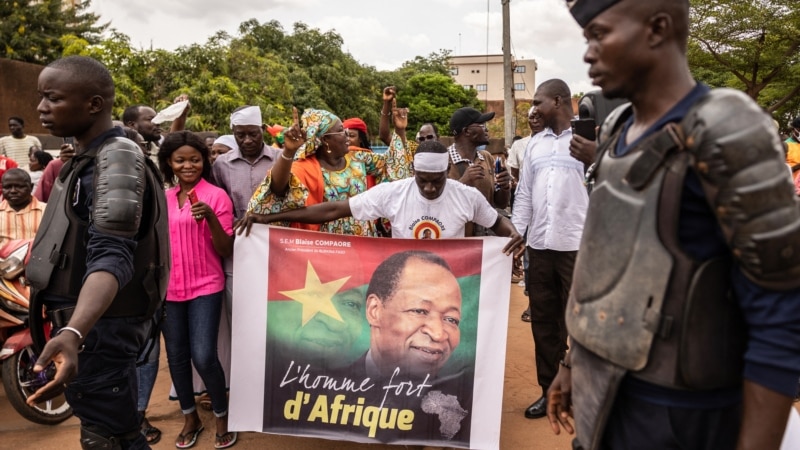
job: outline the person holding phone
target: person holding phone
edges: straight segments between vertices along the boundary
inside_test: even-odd
[[[525,418],[545,417],[546,412],[546,392],[558,370],[558,363],[567,351],[567,333],[564,317],[572,276],[572,271],[581,237],[589,197],[584,186],[584,164],[571,155],[569,146],[573,138],[571,122],[573,115],[570,89],[563,80],[552,79],[542,83],[534,93],[532,116],[543,124],[544,130],[531,138],[523,157],[511,220],[521,235],[527,231],[527,251],[529,263],[526,286],[530,294],[529,301],[538,381],[543,390],[540,398],[526,409]]]
[[[597,126],[594,118],[587,118],[585,119],[573,119],[571,122],[573,133],[573,137],[569,144],[570,155],[584,164],[584,171],[588,170],[594,161],[596,156],[596,147],[597,149],[596,138]]]
[[[210,183],[211,167],[208,148],[200,137],[188,130],[168,134],[159,149],[158,158],[164,178],[172,187],[166,190],[173,268],[169,281],[166,298],[166,318],[163,325],[163,331],[171,376],[184,417],[184,425],[175,442],[176,448],[188,448],[194,445],[204,428],[196,409],[192,378],[192,363],[208,389],[216,422],[215,448],[228,448],[236,442],[237,433],[228,431],[228,403],[224,373],[217,354],[217,342],[225,279],[221,258],[231,256],[233,249],[233,203],[224,191]]]

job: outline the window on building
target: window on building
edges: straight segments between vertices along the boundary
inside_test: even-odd
[[[525,83],[515,83],[514,86],[514,90],[517,91],[524,91],[525,89]]]
[[[458,67],[451,67],[449,70],[451,75],[453,76],[457,76],[459,74],[459,70]]]
[[[466,89],[472,89],[473,87],[473,85],[463,85],[463,88]]]
[[[485,84],[480,84],[476,85],[476,90],[480,92],[485,91],[487,91],[487,85]]]
[[[526,71],[526,66],[524,65],[518,65],[514,67],[514,72],[517,73],[525,73]]]

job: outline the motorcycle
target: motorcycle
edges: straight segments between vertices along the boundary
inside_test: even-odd
[[[2,380],[7,398],[16,411],[25,418],[33,422],[46,425],[54,425],[62,422],[72,416],[72,411],[63,394],[44,402],[31,406],[26,403],[27,398],[48,381],[48,373],[52,374],[52,366],[39,374],[32,371],[38,356],[35,352],[28,321],[30,291],[24,279],[24,268],[28,261],[32,240],[11,240],[0,249],[0,340],[3,344],[0,354],[2,365]],[[49,322],[45,322],[45,335],[49,336]]]

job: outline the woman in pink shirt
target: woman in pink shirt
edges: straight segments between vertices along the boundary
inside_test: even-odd
[[[224,374],[217,355],[217,337],[225,278],[220,258],[230,256],[233,246],[232,228],[233,216],[232,202],[224,191],[208,182],[211,172],[208,148],[201,138],[191,132],[184,131],[168,134],[158,152],[159,164],[166,181],[171,187],[166,192],[169,219],[172,268],[166,298],[166,316],[163,329],[171,377],[186,421],[176,441],[176,448],[189,448],[195,444],[203,426],[196,409],[192,383],[192,363],[203,380],[209,393],[216,420],[215,448],[228,448],[236,442],[237,434],[227,430],[228,404]]]

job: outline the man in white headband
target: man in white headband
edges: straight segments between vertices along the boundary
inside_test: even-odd
[[[351,215],[359,220],[373,220],[379,218],[387,218],[392,222],[392,238],[436,239],[465,237],[465,223],[474,222],[491,229],[499,236],[510,237],[511,241],[502,250],[507,254],[515,253],[523,249],[523,240],[509,220],[498,213],[479,191],[447,177],[449,158],[447,150],[440,142],[429,140],[421,143],[414,157],[415,177],[377,185],[368,191],[342,201],[320,203],[309,207],[268,215],[248,214],[238,227],[238,233],[249,232],[253,223],[270,223],[280,221],[308,223],[322,223]]]

